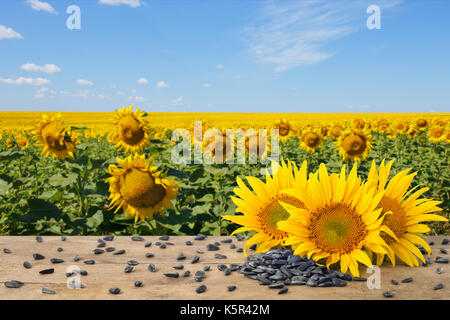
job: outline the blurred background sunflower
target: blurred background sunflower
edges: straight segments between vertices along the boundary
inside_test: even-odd
[[[358,161],[362,159],[367,157],[369,152],[372,148],[372,137],[369,131],[365,130],[348,130],[341,134],[336,143],[336,145],[343,160],[349,160]]]

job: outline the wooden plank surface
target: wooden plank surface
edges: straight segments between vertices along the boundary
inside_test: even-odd
[[[278,295],[277,290],[258,285],[257,281],[246,278],[237,272],[227,276],[216,268],[218,264],[242,264],[245,258],[243,254],[229,248],[230,244],[222,243],[219,251],[206,251],[206,245],[227,238],[208,236],[205,240],[197,241],[193,237],[171,236],[168,242],[175,243],[164,250],[154,245],[158,241],[165,243],[154,236],[144,236],[145,242],[132,241],[130,237],[115,237],[112,242],[106,242],[108,246],[127,251],[122,256],[106,252],[97,256],[92,252],[96,247],[99,236],[67,237],[67,241],[61,241],[61,237],[43,236],[43,243],[36,242],[35,237],[16,236],[0,237],[0,299],[140,299],[177,300],[194,299],[205,300],[212,299],[219,300],[236,299],[257,300],[332,299],[387,299],[382,296],[383,291],[393,291],[395,299],[450,299],[450,274],[449,265],[434,263],[426,267],[413,268],[403,265],[392,268],[389,264],[381,266],[381,289],[368,289],[366,282],[349,282],[347,287],[314,288],[305,286],[289,286],[288,294]],[[68,289],[66,274],[69,266],[76,266],[89,272],[87,276],[81,276],[81,281],[85,287],[81,289]],[[440,248],[450,249],[450,245],[441,245],[443,237],[428,237],[426,241],[434,241],[432,260],[437,256],[449,257],[439,252]],[[191,276],[177,279],[164,277],[163,273],[177,271],[181,273],[186,270],[191,270]],[[211,266],[211,271],[206,271],[206,278],[201,283],[195,281],[193,275],[198,270],[202,270],[205,265]],[[19,280],[26,284],[20,288],[6,288],[4,283],[10,280]],[[124,273],[128,260],[137,260],[140,264],[135,267],[133,273]],[[198,295],[194,290],[201,284],[207,285],[207,291]],[[119,287],[121,291],[120,295],[112,295],[107,290],[112,287]],[[39,271],[48,268],[55,268],[54,274],[40,275]],[[57,291],[55,295],[42,294],[42,287]],[[46,257],[42,260],[34,261],[32,253],[40,253]],[[59,264],[52,264],[49,258],[61,258],[66,262]],[[244,246],[245,241],[237,241],[236,237],[231,237],[237,248]],[[150,272],[147,268],[150,262],[158,267],[158,272]],[[178,263],[184,264],[184,270],[179,271],[171,268]],[[195,255],[202,257],[197,264],[191,264],[191,258]],[[228,256],[224,260],[213,258],[216,252]],[[187,258],[183,261],[177,261],[176,258],[182,251]],[[133,285],[136,280],[143,280],[143,287],[137,288]],[[431,288],[441,282],[445,288],[436,291]],[[227,292],[227,285],[237,285],[235,292]],[[29,261],[32,265],[32,269],[24,269],[23,261]],[[400,283],[406,277],[413,277],[414,281],[410,283]],[[93,265],[87,265],[83,261],[93,259],[97,262]],[[78,254],[82,257],[79,262],[74,262],[73,257]],[[361,267],[361,276],[368,277],[365,268]],[[144,257],[147,252],[155,253],[153,258]],[[146,240],[154,243],[148,248],[144,247]],[[186,239],[193,242],[192,246],[185,246]],[[201,255],[195,252],[197,247],[205,252]],[[442,266],[443,272],[439,275],[435,270]],[[400,282],[398,286],[391,284],[392,279]],[[3,248],[11,249],[11,254],[4,253]],[[63,248],[62,252],[56,251],[59,247]]]

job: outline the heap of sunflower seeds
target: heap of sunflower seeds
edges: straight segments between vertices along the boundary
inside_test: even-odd
[[[293,251],[288,249],[279,249],[275,250],[271,250],[265,253],[254,254],[247,257],[239,272],[248,278],[259,281],[260,285],[267,286],[272,289],[282,289],[279,293],[284,293],[288,291],[284,288],[287,285],[304,285],[312,287],[343,287],[347,285],[347,281],[366,281],[366,278],[356,277],[337,271],[329,270],[325,267],[316,265],[314,261],[297,255],[293,255]]]

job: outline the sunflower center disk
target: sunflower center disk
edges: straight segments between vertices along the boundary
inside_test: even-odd
[[[120,134],[121,140],[130,145],[135,145],[141,142],[145,135],[144,131],[140,125],[139,121],[137,121],[135,117],[131,115],[127,115],[120,119],[118,123],[118,127]]]
[[[63,131],[55,124],[57,123],[51,123],[43,127],[41,132],[43,139],[48,147],[54,150],[65,150],[66,148],[65,144],[60,142],[62,137],[61,135],[61,131]]]
[[[319,142],[319,138],[316,134],[312,133],[307,133],[305,136],[305,142],[309,147],[313,147],[317,145]]]
[[[279,135],[282,136],[286,136],[288,135],[290,130],[289,131],[289,126],[285,124],[280,124],[278,128],[279,130]]]
[[[351,134],[344,138],[342,145],[347,154],[354,155],[358,155],[363,153],[366,147],[366,143],[364,139],[360,136],[355,134]]]
[[[311,237],[318,247],[324,251],[330,253],[348,253],[359,246],[362,240],[366,237],[367,233],[365,226],[360,217],[349,205],[341,203],[333,203],[325,206],[314,213],[311,218]]]
[[[128,202],[130,205],[141,208],[148,208],[153,206],[160,202],[164,197],[166,193],[165,188],[161,185],[155,183],[153,178],[150,173],[136,169],[130,169],[121,177],[120,186],[120,192],[124,200]]]
[[[401,237],[406,232],[407,224],[407,219],[405,211],[399,202],[391,199],[385,196],[383,197],[378,206],[378,208],[383,208],[382,214],[391,211],[392,213],[385,216],[383,224],[390,228],[397,237]],[[396,240],[389,235],[384,232],[380,234],[383,239],[388,244],[397,242]]]

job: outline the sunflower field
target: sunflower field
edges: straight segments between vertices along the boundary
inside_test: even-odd
[[[236,212],[250,210],[252,200],[246,200],[247,181],[254,187],[270,178],[260,174],[265,164],[174,164],[171,157],[175,142],[171,140],[173,131],[182,127],[193,133],[193,121],[202,120],[203,131],[214,127],[223,132],[227,129],[278,129],[281,161],[282,169],[288,164],[294,171],[301,167],[309,173],[313,182],[324,187],[329,176],[331,188],[347,188],[347,184],[333,184],[336,179],[350,180],[353,167],[360,180],[370,185],[374,176],[398,177],[400,187],[420,189],[438,214],[448,220],[450,204],[450,173],[449,168],[450,114],[177,114],[148,113],[125,106],[114,113],[67,113],[1,112],[0,131],[0,235],[94,235],[104,234],[127,235],[135,234],[152,235],[170,234],[177,235],[194,235],[200,233],[215,235],[229,235],[237,230],[251,234],[253,229],[238,219]],[[431,234],[449,234],[449,223],[431,219],[425,222]],[[276,209],[280,216],[273,221],[276,225],[286,212],[295,217],[296,212],[290,199],[282,209]],[[291,223],[286,222],[277,224],[282,232],[289,232]],[[272,237],[266,249],[276,244],[276,237]],[[368,207],[373,199],[360,198]],[[396,224],[392,222],[389,230],[395,231]],[[270,143],[264,152],[270,154]],[[224,133],[223,144],[228,140]],[[250,139],[245,146],[250,149]]]

